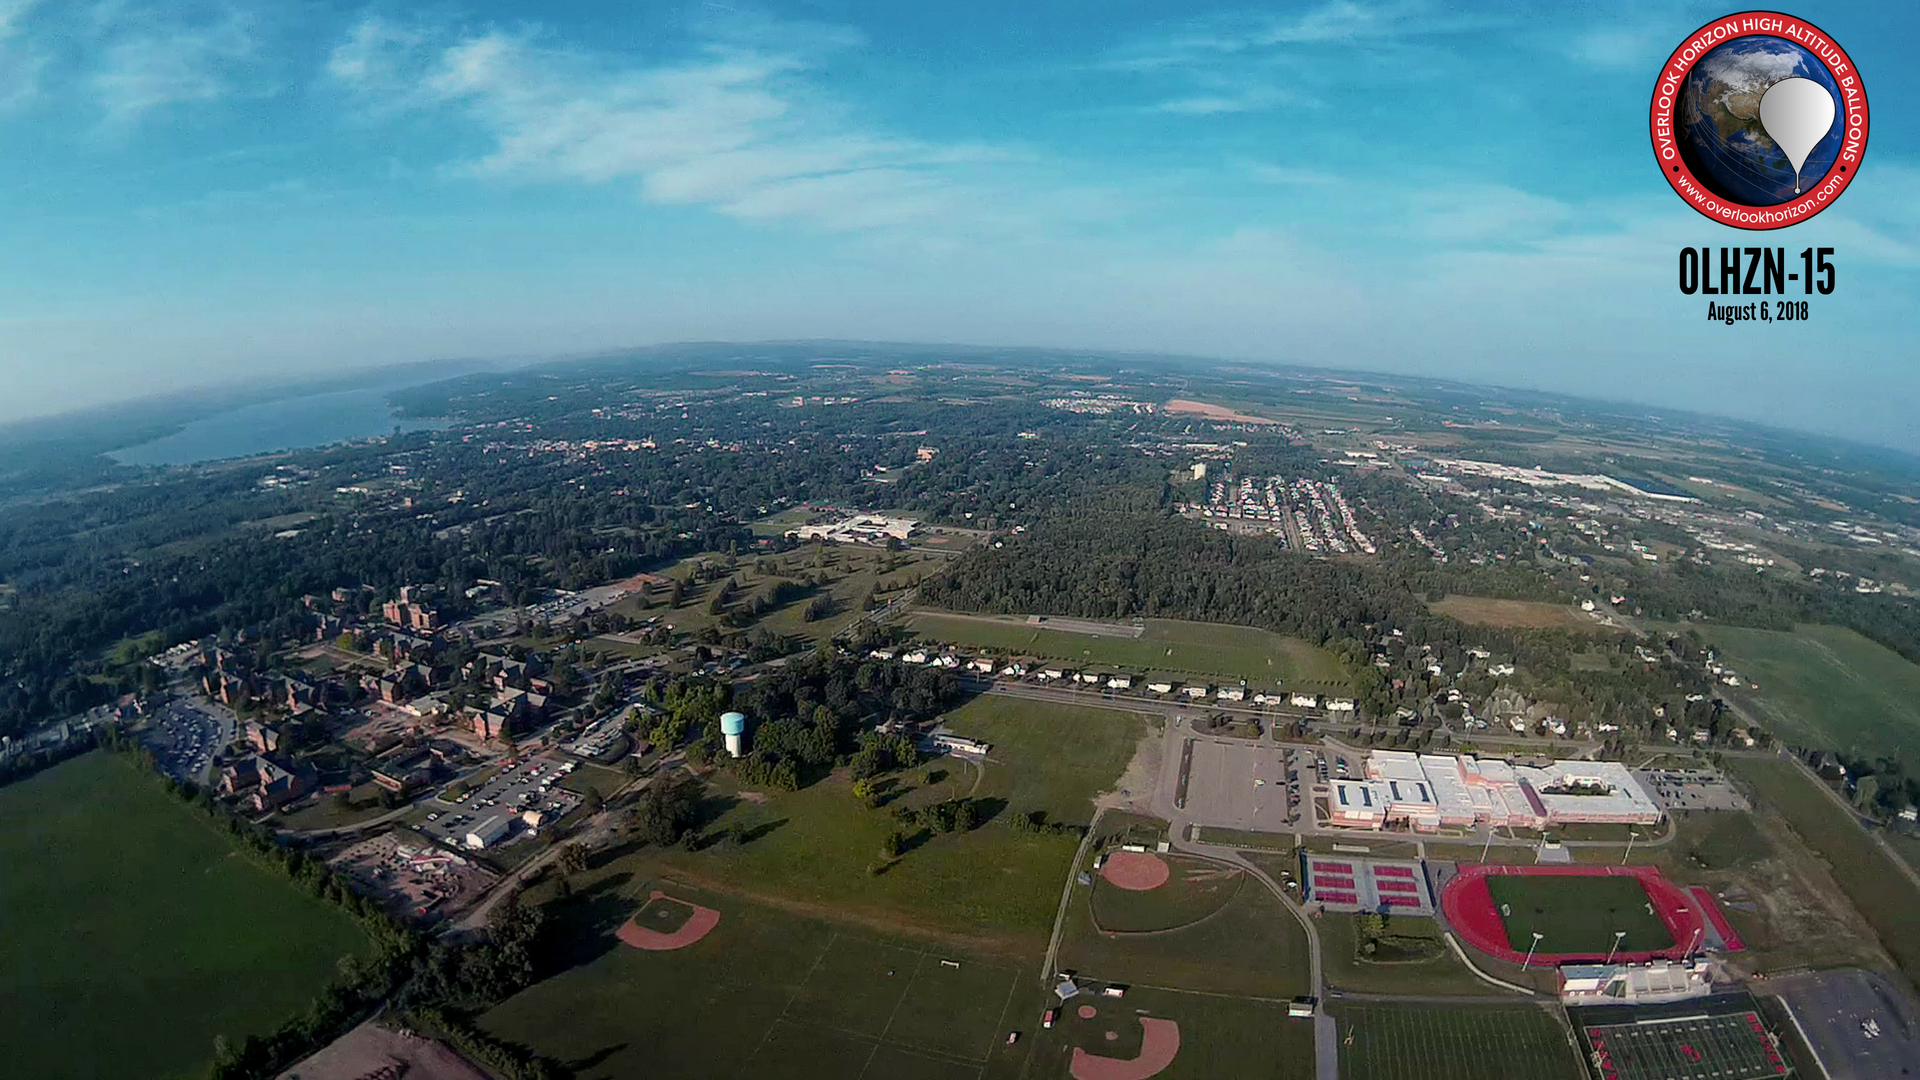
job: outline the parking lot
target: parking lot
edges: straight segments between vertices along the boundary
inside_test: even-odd
[[[159,707],[142,737],[143,743],[151,749],[160,770],[179,779],[205,782],[213,757],[236,737],[236,724],[231,714],[222,709],[189,699],[178,699]]]
[[[1198,738],[1193,741],[1186,787],[1186,811],[1196,824],[1257,831],[1282,831],[1292,824],[1296,804],[1300,801],[1298,786],[1302,781],[1290,766],[1291,753],[1268,744],[1235,742]]]
[[[580,805],[582,797],[559,786],[559,781],[578,766],[542,758],[533,758],[503,768],[490,779],[455,797],[444,791],[422,804],[428,808],[427,819],[416,826],[419,830],[451,846],[465,848],[467,835],[474,827],[496,816],[518,819],[513,828],[498,843],[509,843],[536,830],[523,816],[528,812],[538,812],[542,826],[563,816]]]
[[[1788,1005],[1830,1080],[1877,1080],[1906,1076],[1920,1076],[1920,1013],[1908,992],[1876,974],[1855,968],[1794,975],[1767,980],[1765,992],[1778,994]]]
[[[1635,775],[1663,808],[1676,811],[1701,810],[1751,811],[1750,804],[1731,784],[1724,775],[1711,768],[1692,769],[1661,769],[1640,771]]]

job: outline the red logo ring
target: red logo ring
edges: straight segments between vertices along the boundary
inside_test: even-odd
[[[1663,177],[1684,202],[1703,215],[1722,224],[1749,230],[1771,230],[1807,221],[1833,203],[1857,175],[1869,134],[1869,107],[1861,78],[1847,52],[1816,26],[1794,16],[1768,11],[1747,11],[1715,19],[1688,35],[1663,64],[1650,103],[1650,140]],[[1843,126],[1840,152],[1825,174],[1804,186],[1802,196],[1775,206],[1751,206],[1720,196],[1697,178],[1682,155],[1673,117],[1693,66],[1718,46],[1745,37],[1779,37],[1809,50],[1826,68],[1841,91],[1836,116]]]

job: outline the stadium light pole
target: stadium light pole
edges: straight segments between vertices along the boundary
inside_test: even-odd
[[[1523,970],[1529,969],[1531,958],[1543,937],[1543,933],[1535,931],[1531,933],[1532,938],[1532,942],[1523,964]]]
[[[1483,847],[1482,864],[1485,864],[1490,853],[1491,843],[1495,836],[1497,827],[1490,822],[1487,840]]]
[[[1612,947],[1605,962],[1606,965],[1611,965],[1613,959],[1626,932],[1617,930],[1613,934],[1614,939]]]
[[[1638,838],[1634,830],[1629,828],[1629,839],[1620,865],[1625,865],[1630,857],[1631,852],[1634,841]]]

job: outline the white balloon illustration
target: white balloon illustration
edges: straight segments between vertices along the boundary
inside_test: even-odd
[[[1800,194],[1800,171],[1809,153],[1830,130],[1836,116],[1836,105],[1831,94],[1816,81],[1794,76],[1776,83],[1763,95],[1759,108],[1760,119],[1764,129],[1782,150],[1796,171],[1795,193]]]

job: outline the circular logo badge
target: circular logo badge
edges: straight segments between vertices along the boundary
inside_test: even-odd
[[[1776,229],[1807,220],[1833,203],[1857,174],[1868,140],[1869,108],[1861,78],[1845,50],[1806,20],[1776,12],[1749,11],[1716,19],[1687,36],[1661,68],[1651,101],[1650,136],[1662,175],[1689,207],[1722,224],[1753,230]]]

